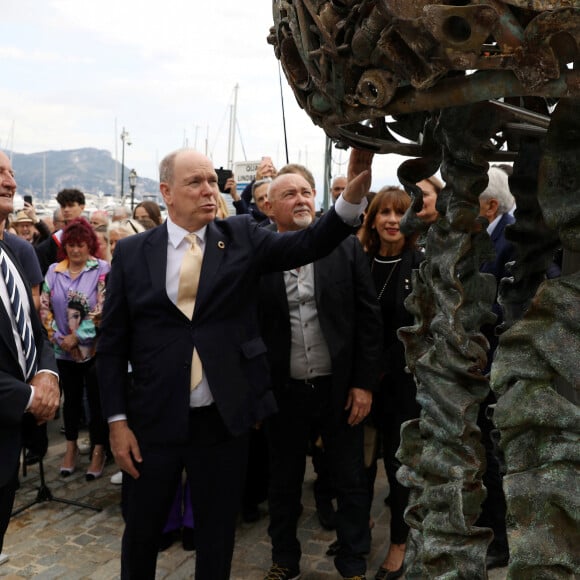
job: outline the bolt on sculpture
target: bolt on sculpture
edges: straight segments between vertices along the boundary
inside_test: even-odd
[[[580,0],[466,0],[435,3],[418,0],[273,0],[274,25],[268,37],[302,108],[339,145],[416,157],[399,167],[399,178],[414,199],[402,225],[410,231],[421,227],[415,215],[423,203],[415,183],[439,169],[447,184],[437,202],[441,218],[425,233],[426,260],[416,273],[408,307],[415,316],[415,326],[401,329],[409,367],[416,378],[421,417],[404,425],[398,478],[412,490],[406,517],[411,529],[406,559],[408,578],[486,578],[485,555],[492,531],[474,526],[485,491],[481,481],[485,460],[476,423],[477,410],[490,388],[485,372],[488,344],[479,328],[492,320],[491,305],[495,297],[495,280],[478,271],[492,250],[484,224],[478,216],[478,195],[486,186],[489,160],[516,160],[510,184],[517,201],[516,223],[508,233],[519,253],[510,278],[501,281],[499,298],[506,316],[491,373],[491,385],[499,397],[494,416],[508,465],[504,485],[510,518],[510,578],[571,578],[580,573],[580,490],[580,415],[577,406],[556,392],[557,381],[564,380],[578,391],[580,381],[580,275],[576,273],[543,283],[546,268],[557,245],[580,252],[580,57]]]

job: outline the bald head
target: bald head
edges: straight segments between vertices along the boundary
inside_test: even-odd
[[[0,151],[0,219],[3,220],[13,211],[13,200],[16,189],[16,182],[14,177],[14,173],[10,159],[6,154]]]
[[[166,204],[169,216],[172,221],[190,232],[197,231],[215,218],[218,205],[219,190],[218,185],[218,178],[211,161],[208,157],[192,149],[181,149],[171,153],[164,158],[160,165],[160,190]]]
[[[334,201],[339,197],[346,187],[347,183],[346,177],[342,176],[338,176],[332,181],[331,188],[331,194]]]
[[[268,213],[276,223],[280,232],[295,231],[307,227],[313,222],[315,215],[314,199],[315,195],[311,186],[305,178],[299,174],[289,174],[282,174],[272,181],[269,188],[267,205]]]

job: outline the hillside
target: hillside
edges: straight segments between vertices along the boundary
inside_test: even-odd
[[[52,200],[62,188],[77,188],[88,194],[110,196],[117,195],[120,187],[115,185],[116,171],[119,181],[121,174],[121,164],[114,160],[109,151],[92,148],[84,148],[72,150],[37,152],[30,154],[12,152],[12,164],[18,181],[18,192],[22,195],[32,195],[34,199]],[[139,177],[135,191],[135,197],[140,198],[144,193],[156,194],[159,190],[158,183],[153,180]],[[124,173],[125,183],[124,191],[127,197],[130,193],[128,177],[131,168],[125,167]],[[11,152],[5,151],[8,156]]]

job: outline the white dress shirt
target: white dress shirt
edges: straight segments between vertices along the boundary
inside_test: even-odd
[[[167,245],[166,292],[169,298],[175,305],[177,302],[180,269],[184,254],[190,246],[189,242],[185,237],[190,233],[176,224],[167,216],[168,245]],[[209,405],[214,402],[204,370],[203,372],[202,379],[196,388],[190,391],[190,407],[200,407]],[[207,225],[195,232],[202,254],[204,254]]]

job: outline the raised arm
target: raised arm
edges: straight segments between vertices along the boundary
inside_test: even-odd
[[[355,149],[353,148],[350,155],[348,168],[347,179],[348,183],[342,195],[345,201],[354,204],[360,204],[370,190],[372,179],[372,162],[374,155],[372,152]]]

